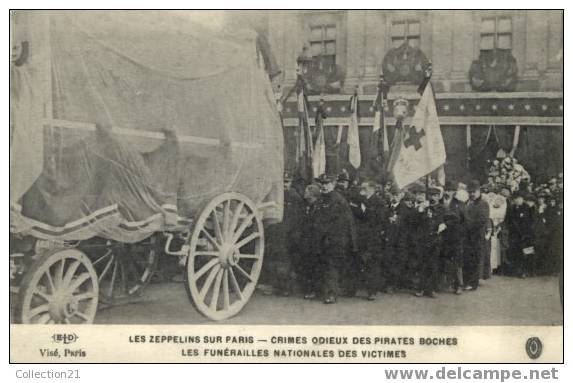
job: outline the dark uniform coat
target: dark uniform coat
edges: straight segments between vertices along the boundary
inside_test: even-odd
[[[384,243],[382,235],[384,231],[385,219],[387,212],[384,200],[375,194],[368,199],[364,199],[360,206],[355,211],[355,217],[357,222],[358,234],[358,253],[361,259],[365,273],[366,285],[369,294],[375,294],[381,285],[380,271],[380,262]]]
[[[317,242],[322,257],[335,258],[341,258],[345,256],[350,245],[356,246],[356,237],[352,232],[353,220],[349,205],[342,195],[335,191],[322,195],[318,202],[314,226],[316,235],[315,241]]]
[[[317,234],[315,232],[316,228],[315,223],[317,204],[306,204],[301,223],[300,250],[300,254],[301,258],[299,264],[298,272],[305,294],[316,293],[320,290],[321,283],[319,255],[320,251],[318,244],[315,240]]]
[[[466,284],[472,287],[477,288],[479,281],[481,259],[485,253],[486,239],[485,239],[487,227],[489,220],[489,205],[481,197],[476,200],[470,200],[465,206],[465,223],[463,227],[464,277]]]
[[[284,291],[292,290],[290,273],[297,269],[300,263],[301,251],[300,243],[305,202],[299,193],[294,188],[290,188],[284,192],[284,213],[282,222],[271,226],[266,229],[267,233],[267,249],[269,257],[269,266],[272,270],[273,278],[273,285],[278,289]]]
[[[534,215],[534,209],[524,204],[519,206],[515,205],[510,207],[506,217],[506,221],[508,226],[509,244],[509,252],[510,260],[514,269],[514,273],[521,274],[532,271],[533,261],[533,254],[527,255],[523,253],[524,249],[535,245],[535,237],[534,226],[535,222]]]
[[[438,288],[438,280],[439,265],[441,246],[441,236],[438,232],[440,225],[444,223],[445,208],[442,204],[437,203],[428,207],[422,212],[417,212],[417,220],[420,227],[420,236],[418,240],[423,241],[416,248],[422,252],[417,257],[419,261],[419,274],[420,278],[418,290],[428,293],[435,292]]]
[[[348,254],[349,249],[356,246],[356,240],[355,233],[352,229],[353,225],[353,218],[347,201],[338,192],[334,191],[327,194],[323,194],[317,203],[317,208],[314,220],[313,231],[315,236],[314,241],[319,253],[319,257],[323,274],[323,291],[326,296],[336,296],[338,292],[339,276],[343,265]]]
[[[358,230],[358,250],[360,254],[367,254],[378,257],[380,256],[384,243],[382,235],[384,231],[386,222],[387,210],[384,201],[378,195],[374,195],[368,199],[364,199],[360,206],[353,210],[356,219]]]
[[[382,263],[383,273],[385,278],[386,286],[394,288],[400,285],[400,279],[403,274],[407,257],[408,238],[407,217],[412,214],[411,210],[402,202],[396,205],[390,205],[387,210],[384,227]]]
[[[454,198],[453,197],[449,204],[444,204],[444,222],[446,225],[446,229],[441,233],[442,237],[442,252],[443,256],[457,265],[461,266],[463,262],[462,253],[463,255],[463,225],[465,224],[464,205],[459,201]]]

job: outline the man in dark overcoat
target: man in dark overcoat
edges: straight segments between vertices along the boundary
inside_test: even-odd
[[[291,294],[294,287],[294,276],[299,264],[301,255],[300,241],[302,230],[302,222],[304,211],[304,202],[303,197],[292,185],[292,177],[287,172],[284,177],[284,210],[283,221],[276,225],[273,235],[274,244],[272,248],[271,263],[273,264],[274,276],[274,289],[277,294],[287,296]]]
[[[356,239],[352,233],[353,218],[348,203],[338,192],[334,191],[334,180],[326,175],[320,176],[321,197],[318,203],[314,221],[315,239],[319,251],[322,271],[324,303],[330,304],[335,303],[339,292],[340,276],[344,266],[348,250],[356,248]]]
[[[534,255],[533,251],[527,251],[533,248],[535,236],[534,229],[534,210],[525,203],[526,192],[518,191],[513,195],[513,202],[507,213],[506,219],[508,227],[509,241],[509,255],[514,275],[524,278],[531,272],[531,260]]]
[[[439,265],[441,245],[441,232],[445,229],[444,218],[444,206],[440,204],[441,190],[435,186],[428,189],[429,200],[427,205],[417,211],[417,220],[420,236],[417,240],[421,244],[417,247],[420,252],[418,255],[419,267],[419,281],[416,296],[420,297],[424,296],[433,298],[438,288],[439,274]]]
[[[407,228],[405,224],[407,216],[411,213],[412,207],[408,207],[407,203],[413,203],[414,197],[410,192],[402,193],[396,186],[392,186],[390,190],[390,202],[385,216],[382,257],[382,270],[384,278],[385,292],[391,295],[400,285],[400,280],[404,273],[407,256]]]
[[[358,243],[358,254],[362,261],[368,297],[367,299],[371,301],[375,300],[376,294],[381,284],[381,266],[380,262],[383,248],[383,237],[387,209],[382,198],[376,194],[376,184],[371,181],[363,181],[360,187],[360,194],[363,198],[358,209],[355,210],[355,218],[357,223]]]
[[[463,262],[463,226],[465,222],[464,211],[464,204],[455,197],[457,189],[457,183],[448,181],[442,201],[444,208],[444,222],[446,227],[442,234],[442,247],[441,252],[443,264],[443,270],[447,284],[452,287],[457,295],[462,294],[463,284],[463,276],[462,272]]]
[[[300,251],[301,257],[299,266],[299,274],[304,296],[304,299],[314,299],[321,288],[321,275],[319,253],[317,243],[314,239],[316,236],[316,229],[315,225],[316,213],[321,195],[319,185],[311,184],[306,187],[304,197],[306,203],[301,224]]]
[[[480,183],[476,180],[472,180],[468,185],[468,192],[470,198],[465,207],[465,220],[463,242],[464,261],[463,278],[466,284],[465,289],[469,291],[476,290],[479,284],[481,257],[485,255],[486,237],[486,232],[489,219],[489,206],[487,202],[481,198]]]

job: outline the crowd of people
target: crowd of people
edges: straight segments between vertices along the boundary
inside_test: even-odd
[[[444,187],[431,182],[416,183],[402,191],[390,183],[380,184],[368,179],[350,178],[346,171],[336,177],[323,175],[307,185],[285,174],[285,208],[283,222],[270,229],[267,253],[272,269],[273,290],[276,294],[287,296],[300,289],[305,299],[321,298],[324,303],[336,303],[338,296],[356,297],[359,290],[366,291],[368,300],[375,301],[379,293],[411,292],[417,296],[434,298],[439,293],[449,292],[458,295],[478,289],[481,280],[488,279],[494,272],[523,278],[543,274],[556,274],[562,266],[563,241],[563,174],[550,178],[547,183],[534,185],[527,176],[516,186],[490,177],[486,185],[473,180],[466,184],[449,180]]]

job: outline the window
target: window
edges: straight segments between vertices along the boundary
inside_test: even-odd
[[[501,16],[499,17],[492,17],[482,18],[481,22],[480,45],[480,51],[496,49],[507,50],[512,50],[512,21],[510,17],[506,16]]]
[[[328,71],[334,70],[336,63],[336,48],[337,30],[336,25],[332,24],[326,25],[310,25],[310,49],[312,57],[318,58],[323,67]]]
[[[393,47],[396,48],[400,47],[404,42],[407,42],[409,46],[415,48],[419,48],[420,44],[420,20],[403,20],[401,21],[396,21],[392,22],[391,38]]]

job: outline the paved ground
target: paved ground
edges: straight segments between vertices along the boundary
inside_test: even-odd
[[[539,277],[523,279],[496,276],[482,284],[476,292],[466,292],[461,296],[443,293],[435,299],[415,297],[405,292],[392,295],[380,294],[375,302],[366,301],[364,297],[342,298],[334,305],[325,305],[318,301],[305,301],[300,296],[282,297],[263,295],[260,291],[256,292],[242,312],[235,317],[220,323],[235,324],[297,324],[348,325],[562,325],[562,315],[558,291],[557,277]],[[179,283],[161,283],[148,286],[138,302],[116,307],[101,307],[96,318],[96,324],[208,324],[213,323],[199,314],[190,303],[184,285]]]

